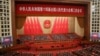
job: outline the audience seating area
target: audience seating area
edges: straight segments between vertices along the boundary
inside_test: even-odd
[[[84,44],[80,45],[82,44],[79,45],[79,44],[80,40],[76,39],[80,37],[79,36],[75,34],[53,34],[51,35],[42,35],[28,36],[20,35],[18,39],[21,43],[22,44],[24,45],[23,43],[27,42],[32,41],[32,44],[25,45],[27,48],[24,48],[24,47],[20,49],[21,48],[17,49],[17,47],[15,50],[7,52],[2,52],[1,51],[0,56],[99,56],[100,54],[100,45],[98,44],[91,44],[93,45],[89,44],[91,45]],[[37,43],[35,42],[37,41],[42,41],[40,42],[45,41],[50,41],[52,42]],[[57,41],[55,43],[51,41]],[[68,41],[68,42],[62,42],[64,41]],[[68,46],[69,46],[68,48],[64,48]],[[37,50],[34,50],[35,47]],[[50,47],[54,46],[53,47],[53,48]],[[75,39],[77,40],[72,40]],[[71,40],[69,41],[67,40]],[[73,47],[70,47],[71,46]],[[79,49],[78,47],[79,46]],[[39,49],[41,50],[38,50]],[[51,49],[53,50],[50,50]]]
[[[49,52],[50,51],[46,52],[37,53],[30,51],[19,51],[21,50],[13,51],[1,54],[0,56],[100,56],[100,45],[98,44],[93,44],[95,45],[90,45],[80,49],[69,51],[65,51],[61,52],[60,50],[55,52],[51,52],[53,51]]]
[[[50,50],[53,49],[51,50],[56,49],[60,49],[74,47],[78,45],[79,45],[79,44],[81,40],[80,38],[82,38],[77,35],[78,34],[73,33],[69,33],[67,34],[51,34],[37,35],[18,35],[18,41],[16,41],[20,44],[24,44],[30,48],[30,49],[37,50],[48,50],[46,49]],[[75,39],[74,37],[75,35]],[[33,49],[33,47],[34,47],[34,48]]]

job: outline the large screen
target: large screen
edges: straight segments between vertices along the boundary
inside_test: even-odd
[[[100,41],[100,33],[91,33],[90,36],[90,41]]]
[[[12,37],[10,36],[5,36],[7,37],[2,37],[1,44],[3,48],[5,48],[11,46],[12,46],[13,42]]]

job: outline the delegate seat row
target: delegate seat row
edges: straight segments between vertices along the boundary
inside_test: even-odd
[[[64,41],[65,40],[66,41],[72,39],[78,38],[79,37],[75,34],[65,34],[67,35],[63,34],[53,34],[49,35],[36,35],[32,36],[26,35],[19,35],[17,41],[18,42],[25,43],[23,42],[30,41]]]
[[[19,51],[19,53],[17,49],[17,51],[8,52],[1,55],[0,56],[100,56],[100,45],[98,44],[90,46],[89,46],[81,49],[72,51],[70,52],[66,51],[60,52],[61,51],[53,52],[44,52],[40,53],[36,54],[38,53],[35,54],[33,51],[33,54],[31,50],[31,52],[29,51]],[[55,54],[57,55],[54,55]]]

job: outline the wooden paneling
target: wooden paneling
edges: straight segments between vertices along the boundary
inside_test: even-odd
[[[16,17],[16,27],[17,29],[21,29],[23,26],[25,22],[26,18],[27,17]]]
[[[17,37],[16,32],[16,27],[15,14],[15,1],[13,0],[11,0],[11,11],[12,23],[12,30],[13,42],[14,46],[16,43],[16,35]]]
[[[78,17],[78,23],[81,28],[84,28],[84,22],[85,18],[83,17]]]
[[[31,1],[36,2],[48,2],[61,3],[73,3],[76,4],[74,3],[78,4],[76,3],[81,4],[85,4],[91,1],[89,0],[51,0],[53,1],[49,0],[14,0],[17,1],[26,2],[24,1],[28,2],[26,1],[31,2]]]
[[[84,32],[85,36],[84,36],[88,41],[90,37],[90,4],[88,4],[86,8],[87,8],[85,15],[85,19],[84,23],[85,31]]]

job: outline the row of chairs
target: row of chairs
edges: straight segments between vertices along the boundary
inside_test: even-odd
[[[30,36],[20,35],[18,39],[19,40],[17,41],[22,43],[26,41],[57,41],[61,40],[62,41],[66,40],[66,41],[70,39],[75,39],[73,38],[79,37],[75,34],[65,34],[67,35],[63,34],[55,34],[51,35],[42,35]]]
[[[100,56],[100,45],[91,45],[93,46],[89,46],[81,49],[68,52],[69,51],[58,52],[60,51],[53,53],[55,52],[45,52],[44,54],[44,52],[36,54],[35,53],[31,51],[32,52],[28,51],[16,51],[8,52],[4,54],[0,55],[1,56]],[[57,55],[54,55],[55,54]]]
[[[58,34],[60,35],[52,35],[51,39],[52,38],[54,40],[67,40],[67,37],[64,35]]]
[[[99,56],[100,54],[100,50],[99,52],[100,48],[100,45],[92,45],[94,46],[90,46],[85,48],[81,50],[75,51],[73,53],[80,56]]]

